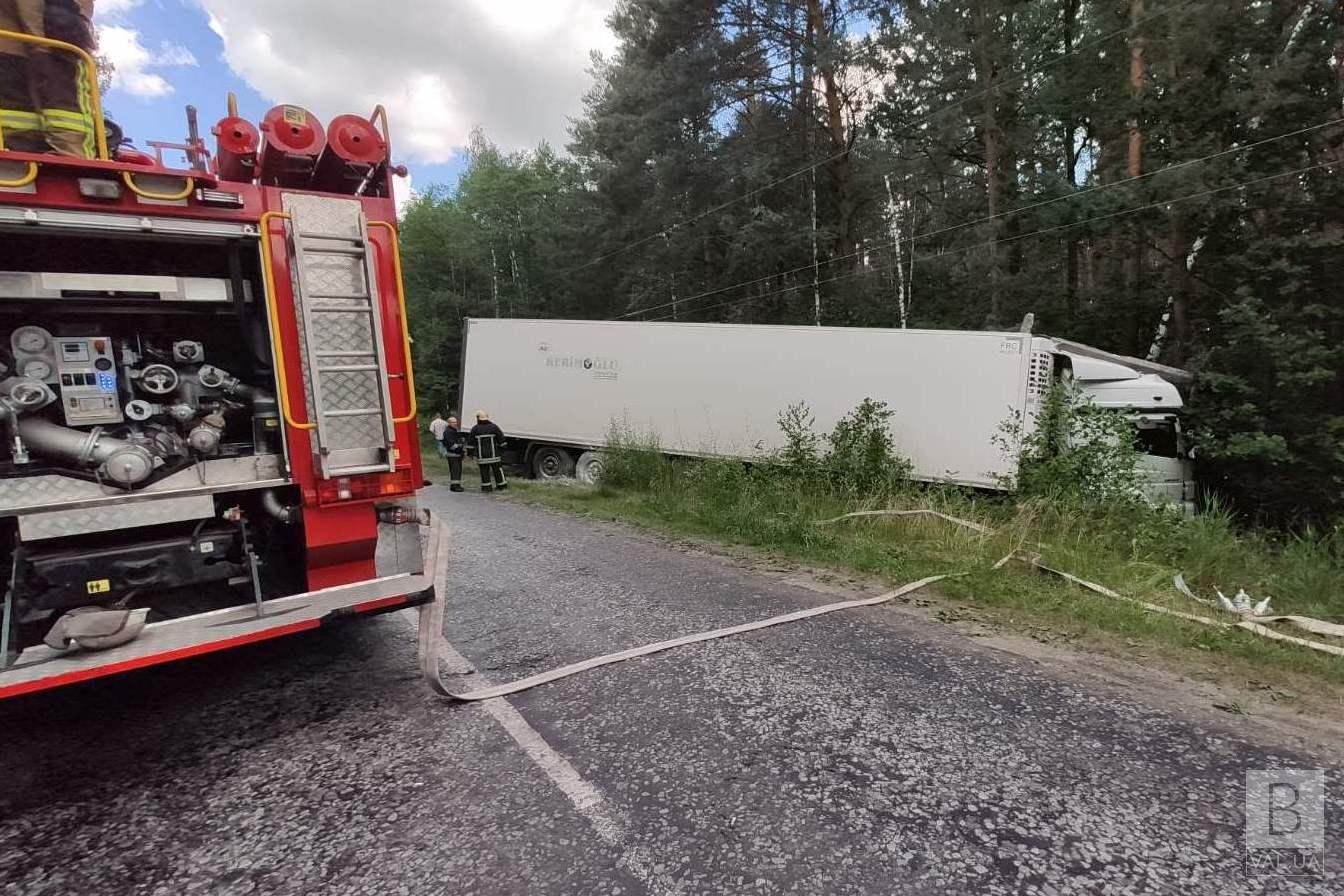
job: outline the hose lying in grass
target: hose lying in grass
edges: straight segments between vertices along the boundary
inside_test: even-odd
[[[1228,623],[1166,607],[1123,595],[1099,584],[1082,579],[1069,573],[1042,564],[1038,557],[1025,557],[1015,550],[994,564],[993,569],[1000,569],[1013,559],[1019,559],[1036,569],[1050,573],[1101,595],[1135,604],[1151,611],[1218,628],[1239,628],[1270,639],[1284,641],[1344,658],[1344,647],[1296,637],[1274,630],[1261,623],[1284,622],[1318,635],[1344,638],[1344,626],[1300,616],[1275,616],[1257,617],[1255,621],[1243,619],[1235,623]],[[931,516],[981,534],[994,534],[994,530],[984,525],[930,509],[882,510],[859,511],[816,522],[819,527],[851,519],[881,517]]]
[[[1285,641],[1344,658],[1344,648],[1337,646],[1295,637],[1278,632],[1263,625],[1245,620],[1235,623],[1227,623],[1176,610],[1122,595],[1104,586],[1085,580],[1066,572],[1052,568],[1040,563],[1039,559],[1019,556],[1018,558],[1032,567],[1052,574],[1099,594],[1139,605],[1149,610],[1217,628],[1240,628],[1271,639]],[[1328,627],[1339,628],[1328,623],[1324,623],[1304,617],[1265,617],[1264,621],[1274,621],[1280,619],[1301,619]]]
[[[981,524],[959,518],[937,511],[929,509],[918,509],[914,510],[880,510],[860,511],[849,513],[830,519],[818,521],[814,524],[819,526],[830,525],[841,521],[858,518],[889,516],[907,517],[912,516],[932,516],[982,534],[993,534],[993,530]]]
[[[1284,622],[1315,634],[1344,639],[1344,626],[1308,617],[1294,615],[1256,614],[1249,616],[1249,621],[1263,623]],[[1183,575],[1178,574],[1173,581],[1178,591],[1195,601],[1216,607],[1215,603],[1197,597],[1185,582]],[[1269,604],[1267,598],[1264,604]]]

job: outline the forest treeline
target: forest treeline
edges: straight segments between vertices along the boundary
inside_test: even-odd
[[[1205,483],[1249,517],[1279,523],[1336,523],[1344,512],[1344,175],[1344,17],[1337,0],[619,0],[611,21],[620,47],[593,62],[593,85],[566,147],[505,154],[477,133],[461,183],[427,190],[407,207],[402,228],[419,376],[427,405],[444,407],[456,393],[463,316],[498,316],[1015,329],[1030,312],[1037,331],[1195,370],[1188,425]]]

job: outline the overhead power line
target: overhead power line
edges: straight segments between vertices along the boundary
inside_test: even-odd
[[[1130,33],[1150,23],[1190,7],[1204,0],[1185,0],[1137,22],[1115,30],[1093,40],[1083,42],[1032,70],[1024,71],[993,82],[983,90],[970,94],[925,115],[911,123],[912,127],[920,126],[971,101],[982,98],[1013,83],[1048,70],[1073,55]],[[731,199],[718,204],[683,220],[665,226],[657,231],[575,267],[560,272],[557,276],[568,276],[590,268],[669,234],[684,227],[790,181],[852,152],[852,145],[846,148]]]
[[[1116,188],[1231,155],[1243,153],[1268,144],[1338,125],[1344,125],[1344,116],[1335,119],[1193,159],[1183,161],[1157,170],[1088,188],[1001,212],[918,234],[896,241],[877,244],[849,254],[826,259],[823,263],[827,265],[856,258],[872,252],[895,248],[899,245],[910,245],[912,249],[917,241],[929,239],[1059,203],[1073,200],[1098,192]],[[721,287],[678,299],[676,303],[679,307],[694,301],[813,269],[813,264],[809,263],[791,269]],[[630,311],[618,316],[617,321],[670,307],[674,303],[666,302]]]
[[[1118,218],[1248,187],[1336,166],[1340,162],[1329,161],[1237,183],[1153,202],[1140,206],[1082,220],[1054,226],[995,240],[950,249],[918,257],[916,261],[925,262],[982,248],[1005,244],[1099,222]],[[741,297],[692,310],[701,313],[770,297],[799,289],[795,285],[752,296]],[[866,275],[894,270],[894,266],[888,265],[857,270],[820,281],[824,284]],[[673,319],[670,314],[654,318],[648,322],[660,322]]]

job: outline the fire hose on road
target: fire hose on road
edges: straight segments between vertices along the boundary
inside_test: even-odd
[[[884,604],[964,573],[943,574],[927,577],[874,597],[837,602],[631,648],[574,663],[508,683],[456,694],[443,683],[439,660],[448,646],[442,634],[445,612],[447,555],[447,527],[439,527],[437,549],[428,553],[436,558],[435,585],[440,598],[420,608],[418,649],[422,673],[430,688],[441,697],[460,702],[474,702],[507,696],[606,666],[691,645],[723,639],[838,612]],[[1231,624],[1127,597],[1108,588],[1042,564],[1039,559],[1014,551],[994,565],[997,570],[1014,558],[1106,597],[1137,604],[1143,608],[1208,626],[1240,628],[1261,636],[1344,657],[1344,648],[1282,634],[1257,623],[1244,620]],[[931,510],[885,511],[863,511],[816,523],[827,526],[843,520],[882,516],[932,516],[981,534],[989,534],[993,531],[983,525]]]
[[[950,577],[945,575],[927,577],[876,597],[838,602],[796,611],[759,620],[649,644],[581,661],[509,683],[461,693],[451,692],[441,678],[440,659],[447,645],[442,633],[445,613],[445,582],[448,556],[446,527],[440,527],[438,537],[441,541],[436,552],[438,567],[435,574],[436,590],[440,598],[420,608],[418,653],[423,676],[432,690],[439,695],[458,702],[476,702],[511,695],[598,668],[694,644],[717,640],[846,610],[879,605],[892,601]]]

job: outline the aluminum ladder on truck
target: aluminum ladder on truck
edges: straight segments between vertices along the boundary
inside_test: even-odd
[[[381,306],[366,222],[360,203],[353,200],[286,194],[283,203],[289,217],[288,240],[296,315],[299,325],[303,378],[322,478],[396,471],[395,429],[390,398]]]

